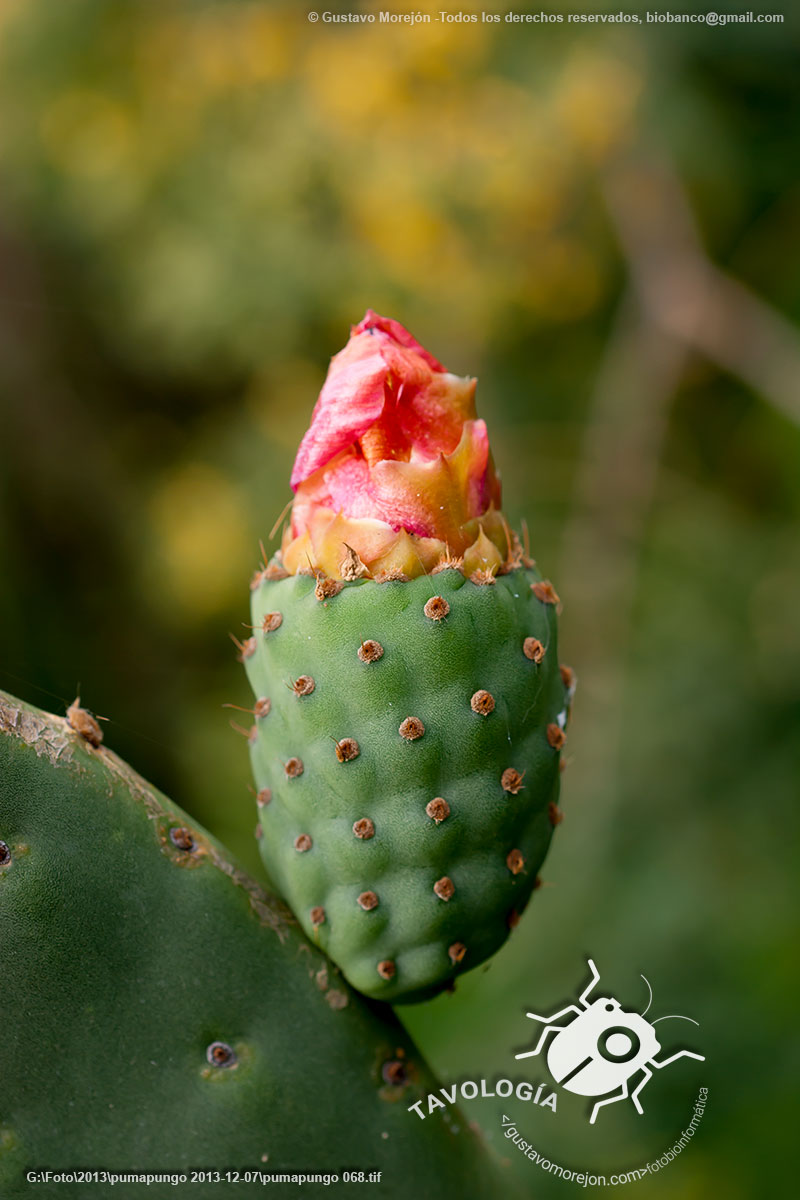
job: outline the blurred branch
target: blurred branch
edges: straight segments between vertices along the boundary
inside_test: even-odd
[[[575,489],[573,514],[564,532],[558,586],[568,600],[564,621],[566,640],[579,667],[580,753],[571,769],[579,778],[576,793],[613,801],[621,728],[621,695],[639,552],[654,491],[669,404],[687,360],[686,345],[657,326],[631,293],[623,301],[601,366],[590,406]]]
[[[620,307],[590,405],[581,458],[575,485],[573,513],[564,534],[559,584],[570,600],[565,619],[568,639],[582,674],[580,734],[582,753],[573,771],[586,774],[577,791],[612,803],[621,742],[621,696],[636,584],[638,554],[655,488],[669,405],[691,351],[698,351],[743,380],[794,421],[800,422],[800,337],[783,317],[708,261],[679,181],[667,167],[637,161],[613,170],[605,184],[608,206],[628,263],[631,286]]]
[[[704,250],[683,190],[673,172],[663,165],[655,166],[635,163],[613,173],[606,182],[606,198],[637,294],[654,323],[742,380],[792,420],[800,424],[800,336],[792,324],[775,309],[711,263]]]

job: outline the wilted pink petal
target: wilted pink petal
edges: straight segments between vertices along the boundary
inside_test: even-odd
[[[368,309],[362,321],[351,328],[351,336],[366,331],[376,330],[386,333],[396,343],[416,352],[428,365],[434,371],[444,372],[445,368],[428,351],[424,349],[402,325],[393,319],[380,316],[372,310]]]
[[[340,551],[326,543],[341,534],[341,521],[380,523],[364,531],[365,551],[385,545],[380,529],[446,543],[455,553],[465,549],[477,537],[476,522],[489,512],[499,513],[500,487],[493,468],[485,423],[474,416],[475,380],[450,374],[400,324],[370,311],[353,329],[347,346],[333,358],[309,428],[301,443],[291,479],[296,495],[292,513],[291,538],[309,537],[317,556],[329,561]]]
[[[367,332],[351,338],[346,347],[332,359],[328,374],[313,412],[311,424],[300,445],[291,477],[291,485],[294,489],[341,450],[354,443],[379,417],[384,404],[384,387],[387,371],[379,343]]]

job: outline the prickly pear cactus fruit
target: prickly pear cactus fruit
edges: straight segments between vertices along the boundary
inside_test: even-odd
[[[258,795],[260,848],[267,871],[310,937],[328,953],[354,987],[371,997],[399,1003],[423,1000],[485,960],[502,945],[537,885],[537,874],[557,823],[560,762],[573,687],[572,672],[557,662],[556,593],[506,526],[484,423],[474,417],[474,381],[451,376],[398,324],[369,312],[333,362],[295,465],[293,517],[279,553],[252,580],[252,636],[239,647],[256,699],[249,739]]]
[[[6,1200],[38,1193],[75,1198],[98,1194],[174,1196],[177,1173],[211,1172],[188,1190],[207,1197],[230,1181],[243,1197],[263,1196],[271,1172],[325,1175],[363,1169],[375,1196],[444,1195],[497,1196],[511,1187],[462,1118],[421,1122],[406,1109],[437,1085],[390,1010],[364,1003],[320,952],[308,943],[285,906],[265,893],[232,862],[221,845],[99,743],[93,720],[74,704],[69,721],[42,713],[0,693],[0,1029],[3,1053],[0,1095],[0,1195]],[[98,1172],[99,1179],[45,1184],[38,1172],[74,1172],[80,1168]],[[328,1194],[324,1183],[305,1182],[304,1195]],[[102,1172],[135,1177],[111,1182]]]

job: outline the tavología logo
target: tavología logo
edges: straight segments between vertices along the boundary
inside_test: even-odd
[[[452,1085],[449,1089],[442,1087],[438,1093],[427,1093],[425,1104],[430,1116],[438,1108],[444,1109],[449,1105],[455,1105],[460,1094],[462,1100],[487,1099],[497,1097],[506,1099],[513,1096],[524,1102],[529,1102],[555,1112],[557,1103],[556,1093],[541,1083],[537,1086],[525,1080],[515,1082],[508,1079],[499,1079],[490,1085],[485,1078],[479,1081],[468,1080]],[[409,1112],[414,1111],[421,1119],[425,1119],[422,1099],[408,1107]]]
[[[660,1020],[680,1019],[699,1024],[691,1018],[676,1013],[660,1017],[651,1022],[645,1019],[654,998],[648,980],[642,975],[651,997],[643,1014],[626,1011],[614,997],[600,997],[591,1002],[587,998],[599,982],[600,976],[593,961],[588,959],[592,980],[579,997],[579,1004],[571,1004],[547,1017],[528,1012],[527,1017],[545,1026],[534,1048],[514,1055],[517,1060],[533,1057],[540,1054],[551,1035],[555,1034],[547,1048],[546,1063],[554,1081],[568,1091],[581,1096],[598,1098],[591,1111],[590,1123],[594,1124],[600,1108],[629,1097],[640,1115],[644,1112],[638,1096],[653,1074],[651,1068],[664,1068],[683,1056],[705,1061],[704,1056],[687,1049],[681,1049],[660,1061],[656,1056],[662,1048],[654,1027]],[[631,1093],[628,1089],[632,1080],[641,1071],[642,1076]],[[577,1014],[565,1024],[556,1023],[570,1013]]]

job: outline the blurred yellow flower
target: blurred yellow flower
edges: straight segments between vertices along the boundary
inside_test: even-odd
[[[580,152],[596,160],[602,160],[616,146],[626,141],[632,131],[637,103],[644,84],[641,74],[625,57],[599,54],[579,46],[567,61],[554,93],[554,110],[563,128]]]
[[[253,551],[249,538],[245,497],[220,471],[203,462],[188,462],[162,482],[151,499],[150,514],[154,550],[152,568],[155,579],[152,593],[177,620],[192,619],[202,621],[232,603],[240,593]]]
[[[130,154],[134,138],[134,128],[129,114],[121,104],[106,93],[85,88],[75,88],[60,94],[44,109],[40,124],[40,135],[47,154],[52,163],[69,174],[95,179],[114,173]]]

